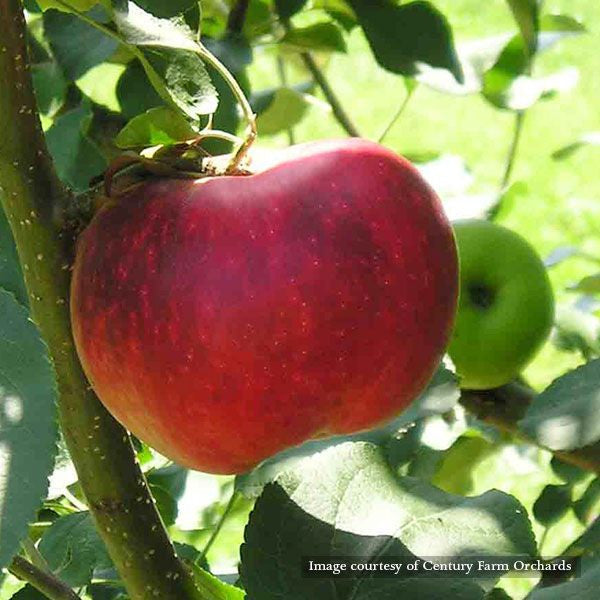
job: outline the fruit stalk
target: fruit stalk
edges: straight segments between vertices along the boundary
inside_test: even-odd
[[[245,139],[234,153],[226,169],[226,173],[235,173],[252,145],[257,137],[256,118],[252,108],[241,87],[233,76],[217,57],[207,50],[205,46],[198,42],[196,43],[196,51],[203,61],[213,67],[224,80],[232,92],[238,103],[247,122],[248,128]]]
[[[69,251],[62,228],[63,212],[70,201],[70,194],[58,179],[44,142],[31,80],[27,55],[25,22],[20,0],[0,0],[0,78],[10,84],[0,86],[0,196],[14,236],[27,288],[32,316],[47,344],[57,377],[59,421],[89,506],[100,533],[132,599],[148,598],[152,594],[166,600],[186,600],[200,597],[186,567],[178,560],[157,512],[126,432],[108,413],[100,403],[85,378],[73,344],[68,305],[70,270]]]

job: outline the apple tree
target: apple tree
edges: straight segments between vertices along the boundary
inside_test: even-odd
[[[597,53],[590,52],[593,2],[514,0],[479,2],[365,0],[0,0],[0,599],[179,600],[407,598],[593,600],[600,585],[600,237],[597,178],[598,117],[593,107]]]

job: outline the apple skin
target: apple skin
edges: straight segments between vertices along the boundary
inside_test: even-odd
[[[312,438],[367,430],[395,416],[415,398],[429,380],[447,344],[455,315],[458,290],[457,256],[452,231],[436,195],[408,162],[373,142],[351,139],[317,142],[291,147],[252,175],[215,177],[198,180],[158,179],[140,184],[97,213],[78,241],[71,293],[71,314],[76,345],[83,367],[102,403],[126,428],[163,454],[186,467],[213,473],[241,473],[281,450]]]
[[[552,289],[545,267],[534,249],[518,234],[502,226],[482,220],[464,220],[453,223],[459,253],[460,271],[460,300],[455,326],[448,352],[455,365],[463,387],[467,389],[491,389],[512,381],[530,361],[547,338],[554,320],[554,301]]]

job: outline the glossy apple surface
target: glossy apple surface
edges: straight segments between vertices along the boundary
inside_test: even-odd
[[[502,226],[481,220],[455,221],[454,226],[460,261],[460,301],[454,330],[448,351],[455,365],[463,388],[488,389],[500,386],[514,379],[534,356],[549,334],[554,318],[554,300],[551,286],[545,267],[534,249],[521,236]]]
[[[313,143],[290,148],[254,175],[193,180],[168,179],[145,182],[99,212],[79,239],[72,284],[71,311],[77,350],[93,387],[110,412],[138,437],[184,466],[215,473],[240,473],[280,450],[312,438],[368,429],[393,417],[409,404],[428,382],[446,346],[455,313],[458,283],[456,250],[451,228],[435,195],[412,166],[386,148],[357,139]]]

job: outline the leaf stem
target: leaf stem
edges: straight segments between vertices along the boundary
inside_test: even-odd
[[[198,558],[196,560],[196,564],[201,565],[206,558],[209,551],[220,532],[237,499],[238,495],[237,491],[233,490],[232,494],[219,521],[213,531],[210,537]]]
[[[331,107],[335,118],[349,136],[354,137],[361,137],[361,134],[344,109],[341,103],[324,74],[319,67],[311,54],[307,52],[303,52],[300,56],[306,67],[311,74],[316,83],[318,84]]]
[[[522,133],[526,111],[518,111],[515,116],[513,134],[506,161],[503,176],[500,183],[499,190],[500,193],[504,192],[509,184],[516,159],[519,143]]]
[[[414,86],[407,89],[407,93],[405,97],[397,110],[378,138],[377,142],[381,143],[404,112],[408,105],[413,93],[416,88]]]
[[[224,80],[232,92],[241,108],[248,125],[248,130],[245,138],[233,155],[233,156],[227,167],[226,172],[230,173],[235,172],[244,158],[257,136],[256,117],[248,100],[241,87],[233,76],[221,61],[209,51],[205,46],[198,42],[196,45],[198,55],[207,63],[215,69]]]
[[[239,137],[224,131],[218,130],[208,129],[208,128],[201,131],[197,136],[196,141],[199,142],[205,139],[211,138],[224,140],[230,142],[234,144],[240,144],[243,140]]]
[[[51,600],[81,600],[81,597],[51,573],[40,569],[36,566],[20,556],[15,556],[8,568],[11,573],[19,579],[28,583],[45,596]]]

